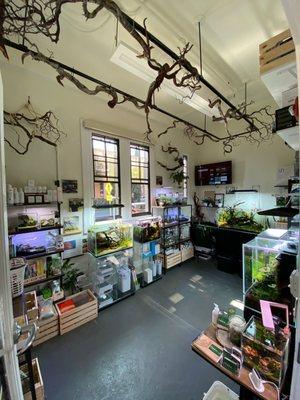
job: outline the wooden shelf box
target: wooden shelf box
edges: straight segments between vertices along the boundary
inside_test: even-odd
[[[61,335],[62,335],[92,320],[98,317],[98,303],[96,298],[89,289],[68,297],[63,301],[56,303],[56,308],[58,313],[59,319],[59,330]],[[61,313],[59,306],[62,303],[67,300],[72,300],[75,304],[75,308],[69,310]]]
[[[27,317],[29,322],[36,322],[36,321],[38,317],[38,306],[36,294],[36,291],[32,291],[25,294],[26,310]]]
[[[181,256],[182,262],[183,262],[189,259],[194,257],[194,247],[193,247],[186,249],[182,249],[181,252]]]
[[[33,372],[35,385],[36,399],[39,400],[43,400],[45,399],[44,392],[44,386],[38,360],[37,358],[36,358],[32,360]],[[23,392],[24,396],[24,400],[32,400],[32,397],[29,386],[29,381],[30,380],[26,379],[22,381]],[[24,365],[19,368],[27,375],[28,375],[28,370],[27,365]]]
[[[267,72],[274,69],[278,68],[286,64],[291,63],[296,61],[294,42],[289,29],[288,29],[283,32],[271,38],[264,42],[259,45],[260,73],[262,75]]]
[[[40,344],[54,337],[59,335],[59,321],[58,314],[55,307],[53,307],[54,312],[55,316],[45,319],[39,320],[38,319],[37,324],[39,328],[37,333],[36,338],[33,344],[35,346]]]
[[[164,265],[165,269],[169,269],[181,263],[181,252],[178,252],[174,254],[166,255],[164,257]]]

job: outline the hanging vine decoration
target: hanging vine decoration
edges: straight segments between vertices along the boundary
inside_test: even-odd
[[[55,148],[63,136],[67,135],[57,127],[59,121],[52,111],[48,111],[41,115],[35,111],[29,98],[27,102],[17,113],[11,113],[4,110],[4,124],[7,129],[5,129],[5,142],[15,151],[20,155],[23,155],[27,153],[33,141],[38,140],[43,142]]]
[[[180,155],[178,148],[176,147],[171,146],[170,142],[167,147],[162,146],[161,148],[163,152],[169,154],[173,156],[173,161],[176,163],[175,166],[169,167],[165,164],[159,161],[156,162],[162,167],[168,171],[175,171],[183,167],[183,159]]]
[[[0,49],[5,57],[9,58],[4,43],[4,37],[16,36],[31,49],[23,58],[23,62],[28,55],[35,60],[46,63],[58,72],[57,79],[58,83],[63,85],[63,80],[68,80],[80,90],[88,95],[95,95],[101,92],[106,93],[110,98],[107,105],[112,108],[119,104],[130,102],[138,109],[144,109],[147,129],[145,133],[147,140],[151,139],[152,130],[149,118],[150,111],[155,107],[154,95],[160,88],[164,80],[171,80],[176,87],[187,88],[191,94],[186,97],[191,98],[201,87],[199,80],[198,70],[185,58],[192,48],[191,44],[187,43],[179,52],[178,59],[169,63],[160,63],[152,54],[153,47],[150,43],[146,27],[146,18],[143,22],[146,34],[142,36],[129,20],[127,16],[113,0],[30,0],[26,1],[14,0],[0,0]],[[119,95],[115,89],[106,84],[98,85],[91,89],[67,71],[62,68],[49,57],[40,52],[37,47],[29,38],[42,34],[55,43],[59,42],[61,31],[60,19],[64,6],[68,4],[82,4],[83,14],[87,20],[96,18],[104,9],[113,15],[117,21],[141,46],[142,52],[139,57],[146,59],[149,67],[157,73],[155,80],[150,84],[145,101],[141,102],[129,95]],[[224,112],[220,98],[210,102],[211,108],[216,107],[219,111],[220,116],[212,120],[224,122],[227,136],[221,137],[211,134],[204,129],[197,128],[185,122],[183,130],[186,137],[198,145],[203,144],[206,137],[213,141],[223,143],[224,153],[231,152],[237,138],[242,137],[249,141],[258,143],[271,137],[270,123],[264,123],[263,116],[263,110],[267,116],[271,116],[266,107],[248,114],[246,110],[246,104],[239,105],[238,110],[228,109]],[[244,132],[232,134],[229,129],[228,122],[233,119],[240,120],[247,115],[252,122]],[[260,122],[258,129],[253,122]],[[178,122],[174,120],[175,127]]]

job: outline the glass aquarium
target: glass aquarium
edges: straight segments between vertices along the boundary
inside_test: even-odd
[[[180,227],[180,240],[185,240],[190,239],[190,224],[182,224]]]
[[[123,223],[120,221],[111,221],[113,222],[100,223],[91,227],[88,231],[88,249],[95,257],[106,255],[111,253],[133,247],[133,228],[131,224]]]
[[[160,218],[157,217],[155,218],[152,217],[141,221],[136,221],[133,228],[133,233],[134,241],[141,243],[144,243],[149,242],[153,240],[158,240],[160,237],[160,228],[161,222]]]
[[[163,246],[169,246],[177,244],[179,240],[179,230],[178,226],[173,226],[171,227],[165,228],[163,234]]]
[[[130,265],[133,253],[132,249],[127,249],[127,250],[115,252],[113,255],[108,255],[100,258],[90,257],[89,268],[90,281],[93,282],[93,290],[98,300],[100,309],[105,307],[113,303],[134,290],[134,285]]]
[[[294,298],[291,293],[289,288],[290,280],[290,276],[293,270],[296,269],[296,257],[294,253],[289,251],[287,240],[267,238],[258,236],[251,241],[243,245],[243,289],[245,306],[253,310],[260,312],[259,300],[267,300],[286,304],[289,308],[290,320],[293,321],[293,309],[295,302]],[[281,310],[277,310],[274,314],[282,318]]]
[[[180,206],[179,209],[179,222],[182,223],[189,222],[191,221],[192,213],[192,206],[190,205],[186,205],[184,206]]]
[[[262,320],[253,316],[247,324],[242,336],[242,351],[244,359],[244,365],[250,369],[255,368],[263,378],[274,383],[280,387],[282,385],[288,362],[289,336],[282,328],[277,325],[274,331],[266,329],[263,325]]]
[[[179,207],[177,206],[167,206],[165,207],[153,207],[153,215],[156,217],[160,217],[164,226],[171,224],[177,224],[179,219]]]

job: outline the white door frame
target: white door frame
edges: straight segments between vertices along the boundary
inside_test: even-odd
[[[298,84],[298,99],[300,99],[300,22],[300,7],[299,0],[282,0],[282,4],[286,14],[289,24],[295,45],[296,53],[297,70]],[[300,304],[298,304],[296,311],[296,332],[295,349],[295,353],[293,371],[291,393],[290,400],[295,400],[299,399],[300,393],[300,359],[299,361],[300,354],[298,353],[300,350]],[[298,252],[297,267],[300,273],[300,267],[299,263],[300,259],[299,253]],[[300,293],[300,279],[299,284],[298,293]]]
[[[6,372],[9,397],[14,400],[23,400],[23,396],[19,370],[19,366],[16,351],[16,347],[13,341],[13,318],[12,297],[10,283],[9,263],[8,240],[7,215],[6,198],[5,158],[4,147],[3,103],[3,88],[1,70],[0,73],[0,165],[1,169],[0,176],[0,258],[0,325],[3,348],[4,367]]]

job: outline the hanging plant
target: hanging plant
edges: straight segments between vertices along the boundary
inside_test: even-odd
[[[180,170],[175,171],[170,174],[170,178],[172,179],[173,183],[179,184],[178,185],[178,187],[181,188],[183,183],[184,179],[188,179],[187,175],[186,177],[183,170],[184,169],[180,169]]]

